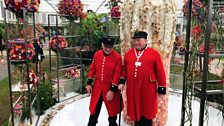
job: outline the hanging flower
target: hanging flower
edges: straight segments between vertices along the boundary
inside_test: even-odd
[[[205,8],[203,4],[200,0],[192,0],[192,13],[193,17],[197,17],[199,20],[203,20],[204,18],[204,16]],[[188,9],[188,0],[184,0],[184,5],[182,10],[185,17],[186,15],[187,17]]]
[[[63,49],[67,47],[68,45],[68,44],[65,38],[61,36],[58,36],[58,38],[56,37],[57,36],[53,37],[52,38],[49,43],[52,49],[55,50],[56,50],[58,46],[58,49]],[[57,44],[57,39],[58,39],[58,42],[60,44]]]
[[[4,0],[7,10],[8,9],[14,13],[16,13],[16,15],[21,17],[23,14],[23,9],[25,9],[30,12],[37,12],[40,4],[40,0]]]
[[[68,69],[66,72],[66,75],[65,76],[69,78],[75,78],[80,77],[80,68],[79,70],[76,66],[75,68]]]
[[[23,38],[16,38],[18,39],[10,40],[9,41],[9,59],[12,60],[26,60],[26,50],[24,40]],[[35,53],[34,49],[33,44],[28,44],[28,51],[27,49],[28,56],[28,60],[32,60],[35,54]]]
[[[78,17],[85,18],[86,16],[87,15],[83,12],[84,4],[82,4],[80,0],[60,0],[58,5],[58,9],[60,14],[67,15],[68,17],[66,18],[71,19],[77,19]]]
[[[110,10],[111,17],[120,17],[121,13],[120,10],[120,6],[117,4],[122,3],[121,0],[112,0],[108,1],[108,3],[104,6],[108,6],[108,7]]]
[[[120,17],[121,13],[119,10],[120,8],[120,6],[116,6],[112,8],[111,11],[111,17]]]

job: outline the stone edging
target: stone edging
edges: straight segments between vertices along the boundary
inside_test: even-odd
[[[70,104],[83,98],[85,98],[89,96],[88,94],[81,94],[83,95],[79,95],[69,100],[67,100],[63,102],[57,104],[50,108],[50,110],[47,110],[43,118],[42,123],[41,121],[39,126],[50,126],[50,124],[55,115],[62,110],[65,106]]]

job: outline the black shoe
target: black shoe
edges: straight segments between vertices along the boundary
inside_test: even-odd
[[[116,124],[117,116],[112,116],[114,117],[109,117],[108,120],[109,122],[109,126],[118,126],[117,122]]]
[[[88,125],[86,126],[96,126],[96,125],[98,122],[96,115],[94,114],[95,115],[90,115]]]

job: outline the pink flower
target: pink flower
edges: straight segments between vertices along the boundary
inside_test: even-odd
[[[22,109],[21,111],[22,105],[18,103],[19,104],[16,104],[13,111],[17,114],[20,115],[22,114]]]
[[[75,78],[80,77],[80,70],[79,69],[75,67],[75,68],[68,69],[66,72],[66,76],[70,78]]]

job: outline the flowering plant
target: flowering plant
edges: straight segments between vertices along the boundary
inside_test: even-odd
[[[122,3],[120,0],[111,0],[108,2],[109,3],[105,5],[108,6],[109,6],[110,10],[111,17],[120,17],[121,13],[120,10],[119,12],[120,6],[117,4]]]
[[[120,8],[120,6],[114,6],[111,10],[111,17],[120,17],[121,13],[119,10]]]
[[[22,15],[22,14],[24,7],[27,11],[32,12],[37,12],[40,4],[40,0],[4,0],[6,7],[6,8],[10,10],[18,15]]]
[[[39,79],[39,77],[37,77],[36,72],[35,74],[34,70],[30,70],[29,75],[29,83],[32,84],[37,84],[37,83]]]
[[[12,60],[26,60],[26,50],[25,46],[24,39],[20,38],[16,38],[18,39],[10,40],[9,47],[9,59]],[[31,60],[32,60],[35,54],[34,48],[32,44],[28,44],[28,49],[27,51],[28,55],[28,59]]]
[[[192,34],[193,36],[197,41],[201,36],[201,35],[203,32],[202,28],[201,30],[201,25],[199,25],[195,26],[192,30]]]
[[[205,18],[203,17],[204,15],[205,10],[206,10],[204,5],[203,4],[200,0],[192,0],[192,13],[193,17],[197,17],[199,20],[203,20]],[[182,10],[184,14],[184,16],[187,16],[188,8],[188,0],[184,0],[184,5]]]
[[[76,19],[79,17],[83,18],[87,16],[86,15],[83,11],[84,6],[81,2],[80,0],[60,0],[58,6],[59,13],[62,14],[69,16],[68,19],[72,19],[73,16],[75,17],[74,19]]]
[[[76,66],[75,68],[68,69],[66,72],[66,75],[64,76],[71,78],[75,78],[80,77],[80,68],[79,70]]]
[[[55,50],[57,49],[58,46],[58,49],[63,49],[67,47],[68,45],[68,44],[65,38],[61,36],[58,36],[58,38],[55,36],[54,38],[53,36],[49,43],[52,49]],[[57,42],[57,38],[58,40],[58,45]]]

